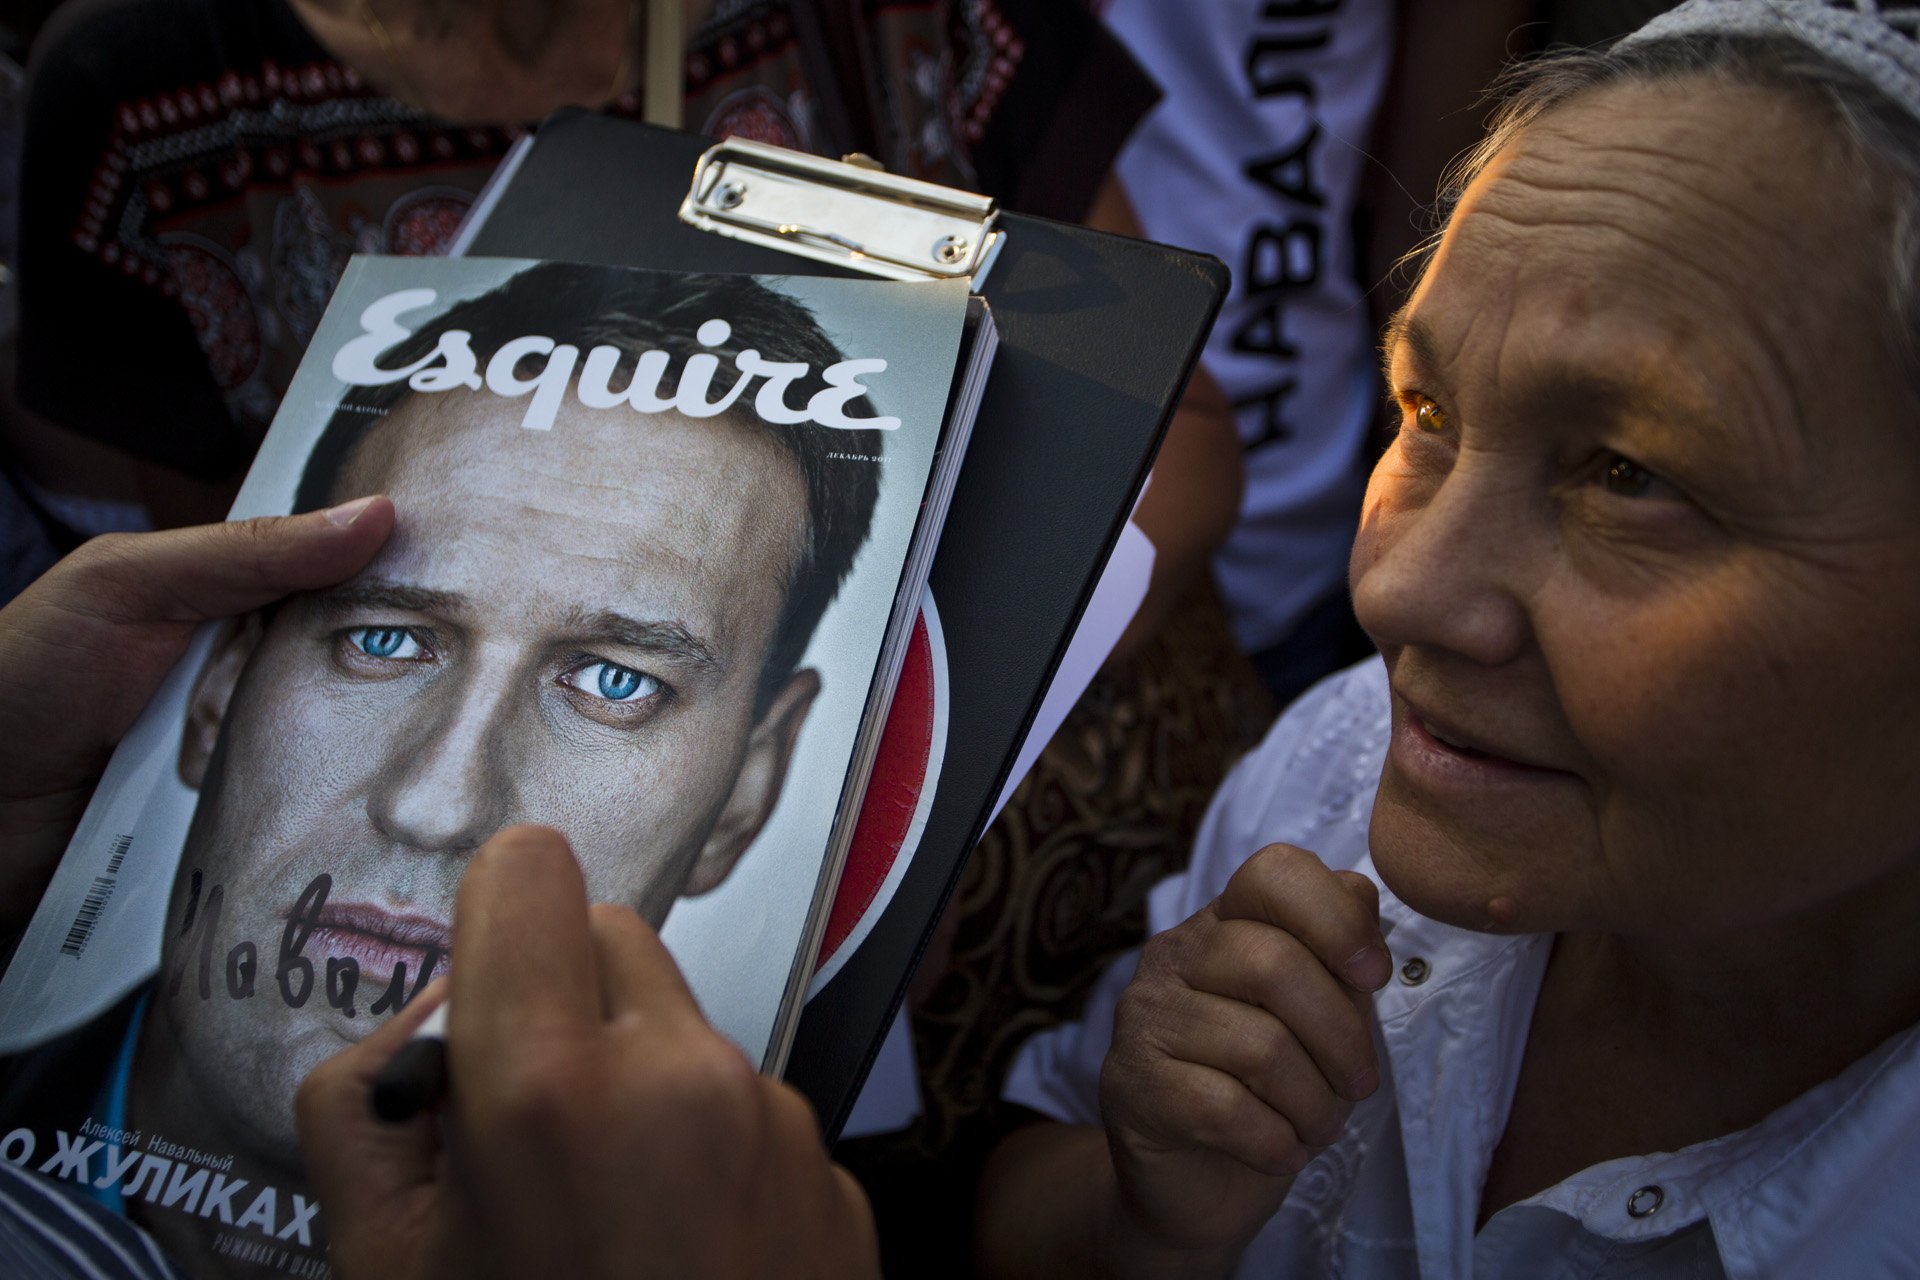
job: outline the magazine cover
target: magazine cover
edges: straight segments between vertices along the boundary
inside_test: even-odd
[[[205,632],[117,753],[0,987],[0,1158],[85,1186],[153,1231],[191,1270],[324,1275],[325,1222],[302,1184],[291,1102],[305,1072],[401,1007],[449,962],[451,903],[468,854],[504,825],[544,822],[569,836],[596,900],[627,903],[661,930],[713,1023],[761,1062],[808,939],[822,872],[936,450],[966,303],[966,285],[648,272],[512,259],[357,259],[348,267],[235,506],[235,518],[316,509],[367,493],[388,493],[399,511],[394,538],[356,579]]]

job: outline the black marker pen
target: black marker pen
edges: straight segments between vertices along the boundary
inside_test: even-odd
[[[372,1112],[377,1119],[389,1123],[403,1123],[436,1106],[445,1095],[448,1082],[445,1038],[448,1004],[442,1001],[375,1077],[371,1097]]]

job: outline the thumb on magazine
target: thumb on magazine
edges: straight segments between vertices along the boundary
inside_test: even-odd
[[[192,527],[114,541],[98,557],[114,591],[101,597],[126,621],[198,622],[254,610],[292,593],[337,583],[364,567],[390,534],[395,516],[390,499],[373,495],[298,516],[269,517]]]
[[[186,649],[198,624],[252,611],[291,593],[338,583],[367,566],[393,529],[392,502],[378,495],[319,512],[137,534],[112,534],[90,539],[0,610],[0,708],[39,745],[40,761],[6,771],[9,798],[43,794],[88,782]],[[75,704],[64,679],[76,663],[92,658],[116,675],[96,695]]]
[[[104,535],[85,543],[0,609],[0,721],[11,731],[0,747],[0,918],[0,939],[23,927],[111,751],[185,652],[197,625],[213,618],[248,613],[285,595],[342,581],[368,565],[393,529],[394,509],[385,497],[371,497],[312,513],[150,533]],[[111,671],[112,678],[74,685],[74,671]]]
[[[394,528],[392,501],[375,495],[319,512],[137,534],[110,534],[91,539],[0,609],[0,709],[39,741],[46,779],[9,770],[12,795],[39,794],[89,778],[154,693],[202,622],[252,611],[291,593],[338,583],[367,566]],[[64,685],[77,657],[106,663],[116,678],[77,706]]]

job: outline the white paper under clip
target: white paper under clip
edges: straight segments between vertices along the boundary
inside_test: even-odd
[[[702,154],[679,214],[682,221],[703,230],[890,279],[909,280],[970,278],[977,291],[1003,242],[995,202],[986,197],[888,173],[868,163],[830,160],[744,139],[723,141]]]

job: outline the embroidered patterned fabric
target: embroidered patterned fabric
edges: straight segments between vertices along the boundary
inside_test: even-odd
[[[23,164],[20,400],[55,422],[183,470],[216,477],[244,465],[273,413],[339,274],[353,252],[432,253],[443,249],[479,188],[520,130],[440,124],[378,94],[316,44],[283,0],[85,0],[48,25],[34,53]],[[986,190],[1012,207],[1053,217],[1079,217],[1127,131],[1152,102],[1154,89],[1090,17],[1068,0],[836,0],[826,22],[871,71],[845,101],[810,77],[791,0],[723,0],[688,41],[686,121],[696,131],[833,153],[843,131],[898,173]],[[637,116],[638,98],[627,97],[613,110]]]
[[[1090,988],[1112,959],[1145,940],[1147,890],[1186,865],[1206,806],[1232,762],[1258,742],[1276,711],[1251,666],[1235,647],[1222,604],[1209,586],[1195,592],[1133,663],[1099,674],[973,854],[951,904],[946,934],[916,977],[913,1027],[926,1110],[905,1141],[923,1151],[940,1151],[960,1139],[994,1102],[1014,1054],[1028,1037],[1076,1015]]]

